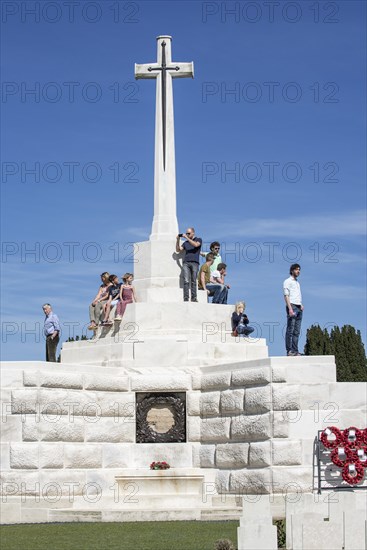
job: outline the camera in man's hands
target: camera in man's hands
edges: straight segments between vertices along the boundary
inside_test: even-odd
[[[178,237],[182,238],[183,236],[183,234],[179,234]]]

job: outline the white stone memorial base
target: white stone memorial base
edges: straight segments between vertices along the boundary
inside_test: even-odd
[[[293,540],[297,542],[302,534],[297,525],[298,510],[286,511],[286,500],[314,491],[314,439],[318,431],[330,425],[330,402],[334,406],[332,422],[342,428],[350,426],[365,427],[367,410],[365,383],[337,383],[334,358],[330,356],[291,357],[268,357],[265,341],[253,339],[221,338],[216,329],[231,312],[231,307],[200,304],[177,304],[178,316],[171,316],[169,304],[155,305],[155,327],[145,324],[144,304],[128,305],[126,316],[139,322],[139,340],[133,343],[109,336],[93,341],[73,342],[65,344],[61,356],[68,360],[61,363],[31,362],[5,362],[1,364],[2,416],[0,420],[1,440],[1,523],[22,523],[76,521],[151,521],[239,519],[245,494],[250,503],[261,494],[271,499],[272,518],[287,517],[288,525],[293,522]],[[140,392],[186,393],[186,440],[182,443],[137,443],[136,438],[136,402]],[[268,525],[248,517],[243,526],[246,541],[256,523],[262,544],[270,531]],[[346,530],[346,550],[359,548],[360,528]],[[172,467],[167,471],[149,471],[150,462],[166,460]],[[200,320],[210,322],[212,337],[200,340]],[[355,524],[362,512],[356,507],[357,515],[348,515],[348,522]],[[168,327],[175,335],[160,337]],[[356,502],[367,493],[350,496]],[[311,511],[307,504],[301,514]],[[343,509],[352,510],[349,502]],[[119,337],[125,335],[121,326]],[[190,321],[189,328],[182,321]]]
[[[124,471],[123,475],[116,476],[116,481],[118,485],[118,500],[117,507],[122,510],[155,510],[159,509],[178,510],[192,508],[198,510],[204,507],[212,507],[212,498],[207,496],[204,484],[215,483],[215,472],[211,469],[189,468],[174,468],[166,470],[150,470],[128,469]]]

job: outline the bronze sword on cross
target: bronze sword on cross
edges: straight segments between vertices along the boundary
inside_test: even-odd
[[[154,184],[154,214],[151,240],[166,238],[174,233],[177,227],[176,210],[176,186],[175,163],[174,132],[173,97],[172,78],[194,77],[193,63],[181,62],[172,62],[171,53],[171,36],[158,36],[157,41],[157,63],[135,64],[135,79],[156,79],[155,143]]]

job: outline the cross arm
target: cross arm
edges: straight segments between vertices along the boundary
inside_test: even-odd
[[[150,64],[135,64],[135,78],[137,79],[156,78],[157,76],[157,71],[150,71],[147,69],[152,68],[156,68],[160,67],[155,63],[152,63]]]
[[[173,78],[177,78],[194,77],[194,62],[180,62],[176,63],[172,61],[167,68],[167,70]],[[149,79],[156,78],[162,68],[161,66],[156,63],[150,64],[135,64],[135,79]]]
[[[173,68],[175,66],[179,67],[179,71],[170,71],[171,74],[173,78],[179,78],[190,77],[194,78],[194,63],[192,62],[173,62],[170,64]]]

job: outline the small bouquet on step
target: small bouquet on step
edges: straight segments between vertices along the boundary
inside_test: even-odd
[[[153,470],[165,470],[170,468],[170,465],[165,461],[158,461],[156,462],[152,462],[150,465],[150,469]]]

